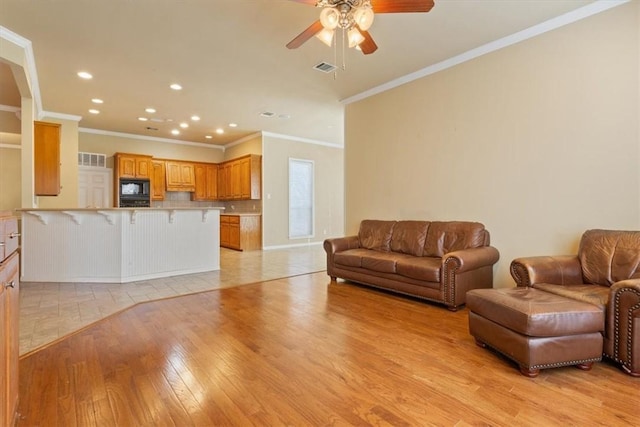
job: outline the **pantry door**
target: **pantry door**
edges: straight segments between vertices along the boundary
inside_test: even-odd
[[[96,167],[84,167],[80,166],[78,172],[78,207],[83,208],[99,208],[112,207],[112,187],[113,185],[111,169]]]

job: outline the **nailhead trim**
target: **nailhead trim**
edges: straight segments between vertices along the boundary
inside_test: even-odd
[[[456,276],[455,272],[459,267],[458,260],[452,257],[447,257],[444,263],[444,287],[443,291],[445,299],[445,302],[447,302],[453,306],[455,306],[455,288],[456,290],[455,282]],[[450,269],[455,273],[452,274],[451,285],[453,286],[449,286],[449,264],[452,262],[456,262],[455,268]]]
[[[601,362],[601,356],[596,358],[576,360],[546,364],[535,365],[531,366],[521,365],[529,369],[538,369],[553,368],[580,364],[594,362]],[[509,359],[514,361],[520,365],[520,362],[504,352],[502,350],[480,340],[484,344],[500,353]]]
[[[627,323],[626,327],[628,332],[627,337],[627,349],[626,360],[621,359],[619,350],[620,348],[621,335],[620,320],[620,299],[623,293],[630,292],[640,296],[640,292],[631,288],[622,288],[614,295],[614,305],[615,309],[614,316],[614,355],[607,355],[607,356],[626,367],[631,371],[631,365],[633,358],[633,347],[632,343],[633,331],[633,322],[632,311],[640,308],[640,303],[630,307],[627,313]]]

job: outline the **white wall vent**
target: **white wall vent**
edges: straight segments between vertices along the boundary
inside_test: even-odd
[[[97,153],[78,152],[78,165],[81,166],[104,167],[106,167],[106,155]]]
[[[312,67],[315,69],[322,72],[327,73],[333,72],[337,68],[336,66],[326,62],[322,62]]]

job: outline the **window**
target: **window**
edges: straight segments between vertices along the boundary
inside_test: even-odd
[[[313,237],[314,233],[313,226],[314,222],[314,161],[289,158],[289,239]]]

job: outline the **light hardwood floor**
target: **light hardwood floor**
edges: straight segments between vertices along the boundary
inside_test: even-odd
[[[287,249],[242,252],[221,248],[220,260],[221,270],[203,273],[178,276],[121,284],[91,283],[47,283],[27,282],[21,283],[20,296],[20,354],[25,354],[79,329],[137,303],[208,290],[216,289],[318,271],[326,270],[326,257],[321,244]]]
[[[20,359],[20,426],[183,426],[256,425],[281,426],[368,425],[397,426],[552,426],[638,425],[640,417],[640,380],[626,375],[610,363],[598,363],[588,372],[569,367],[545,370],[535,379],[523,377],[512,362],[475,344],[468,332],[468,310],[453,312],[435,305],[341,282],[332,284],[324,271],[138,304]]]

